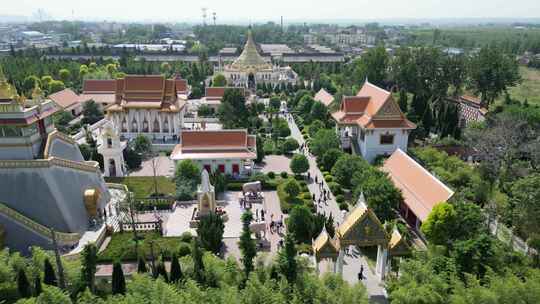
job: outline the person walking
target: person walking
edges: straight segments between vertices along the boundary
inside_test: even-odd
[[[362,281],[363,279],[363,275],[364,269],[363,265],[361,265],[360,270],[358,274],[358,281]]]

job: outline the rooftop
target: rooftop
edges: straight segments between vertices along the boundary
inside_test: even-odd
[[[400,149],[398,149],[386,160],[382,168],[383,171],[388,173],[390,178],[396,187],[401,190],[405,203],[414,213],[420,221],[425,221],[434,206],[449,199],[454,193],[453,191]]]

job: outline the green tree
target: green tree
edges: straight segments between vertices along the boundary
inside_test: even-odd
[[[283,188],[286,194],[290,197],[295,197],[299,194],[301,190],[299,185],[297,181],[293,179],[289,179],[284,185],[284,188]]]
[[[287,219],[287,228],[289,232],[293,233],[297,241],[303,243],[309,244],[312,240],[314,223],[313,216],[310,209],[306,206],[302,205],[295,205],[291,210]]]
[[[445,202],[436,205],[429,214],[428,218],[421,227],[422,232],[425,234],[430,243],[444,245],[448,245],[452,233],[451,229],[455,227],[457,220],[457,213],[453,205]]]
[[[352,185],[352,181],[353,175],[357,172],[369,169],[369,164],[362,158],[358,156],[342,153],[333,166],[331,172],[335,178],[336,182],[346,188],[351,189],[353,184]]]
[[[284,240],[284,247],[279,251],[278,256],[278,265],[279,271],[287,280],[291,284],[295,284],[298,272],[298,267],[296,259],[297,252],[295,244],[295,239],[292,233],[286,233]]]
[[[34,281],[34,296],[36,297],[40,295],[42,291],[42,287],[41,278],[39,273],[38,272],[35,276]]]
[[[142,256],[139,256],[138,260],[137,273],[144,273],[148,272],[146,264],[146,262]]]
[[[47,257],[44,261],[44,278],[43,283],[49,285],[53,286],[57,286],[57,280],[55,271],[53,267],[48,258]]]
[[[299,145],[297,140],[291,137],[288,137],[283,144],[283,151],[286,153],[290,153],[295,150],[299,148]]]
[[[162,259],[158,264],[158,265],[156,268],[156,272],[155,277],[158,278],[162,278],[165,282],[169,282],[169,280],[167,272],[164,264],[164,260]]]
[[[540,217],[540,174],[537,173],[529,175],[517,180],[513,185],[511,189],[511,201],[515,207],[514,208],[514,215],[516,226],[522,231],[528,235],[540,234],[540,225],[539,221]]]
[[[81,254],[82,261],[81,274],[81,280],[84,285],[89,288],[91,292],[95,292],[95,274],[97,270],[97,252],[98,250],[95,244],[91,243],[86,245],[85,246]]]
[[[31,297],[31,289],[30,284],[23,268],[22,267],[18,269],[17,276],[17,290],[21,298],[27,298]]]
[[[482,48],[470,61],[469,68],[470,66],[469,74],[472,87],[478,95],[480,94],[482,102],[489,106],[503,91],[504,93],[508,87],[516,86],[521,80],[517,62],[512,55],[504,54],[503,49],[496,45],[491,45]]]
[[[325,151],[320,160],[320,164],[323,168],[324,171],[326,171],[330,172],[339,158],[343,155],[342,151],[338,149],[330,149],[326,151]]]
[[[191,254],[194,265],[194,280],[200,284],[203,284],[205,281],[205,267],[203,261],[203,252],[200,245],[199,238],[197,237],[198,238],[193,238],[191,244]]]
[[[193,160],[188,159],[184,160],[183,160],[177,165],[175,173],[175,180],[181,179],[186,180],[190,180],[194,181],[195,184],[200,184],[201,180],[201,170],[199,166]]]
[[[317,120],[312,121],[308,128],[308,132],[310,137],[314,137],[317,132],[325,127],[324,123],[320,120],[317,119]]]
[[[67,69],[60,69],[58,73],[60,80],[65,83],[68,83],[71,77],[71,72]]]
[[[200,117],[210,117],[214,114],[212,108],[211,108],[207,105],[203,104],[199,106],[197,110],[197,115]]]
[[[174,283],[176,283],[182,280],[183,276],[180,264],[177,256],[176,253],[173,253],[172,260],[171,259],[170,277],[170,281]]]
[[[311,107],[310,116],[312,120],[315,120],[326,121],[328,116],[328,110],[326,106],[322,103],[318,101],[315,101],[312,105]]]
[[[406,91],[403,89],[402,88],[399,92],[399,96],[398,103],[400,108],[403,113],[407,113],[408,111],[408,97]]]
[[[223,87],[227,85],[227,80],[223,74],[217,74],[213,77],[212,82],[212,86],[215,87]]]
[[[58,92],[63,90],[64,88],[65,90],[65,83],[60,80],[52,80],[49,84],[49,89],[48,89],[50,94]]]
[[[269,108],[273,109],[275,111],[279,110],[280,106],[281,106],[281,102],[279,97],[277,96],[271,96],[269,100]]]
[[[327,151],[331,149],[340,149],[340,142],[334,130],[328,129],[320,129],[311,140],[310,149],[312,153],[318,157],[320,157]]]
[[[222,124],[224,129],[244,128],[248,126],[248,122],[249,114],[247,108],[245,104],[245,98],[241,90],[237,89],[226,89],[222,98],[220,106],[218,107],[217,116]]]
[[[265,156],[264,147],[264,142],[261,136],[257,135],[256,142],[256,149],[257,157],[255,161],[258,163],[262,162]]]
[[[81,122],[84,124],[93,124],[98,121],[102,119],[103,119],[104,115],[102,111],[96,102],[92,100],[89,100],[83,104],[83,108],[82,113],[83,117]]]
[[[201,217],[197,227],[197,234],[200,241],[202,247],[207,250],[212,252],[217,255],[219,254],[222,246],[224,229],[224,225],[222,217],[211,211],[208,215]]]
[[[120,294],[125,294],[126,290],[126,285],[123,271],[120,262],[116,262],[113,264],[112,281],[112,293],[113,295]]]
[[[138,134],[134,141],[133,146],[134,150],[138,153],[145,155],[149,154],[151,152],[152,146],[151,140],[147,137],[141,134]]]
[[[367,79],[372,83],[378,86],[382,86],[387,76],[388,67],[389,63],[389,56],[384,46],[380,45],[375,48],[370,49],[359,59],[354,61],[353,63],[355,66],[353,74],[356,82],[360,83]]]
[[[243,213],[241,218],[242,222],[242,232],[238,244],[242,254],[242,259],[241,259],[244,269],[245,277],[248,278],[250,273],[254,269],[253,260],[255,258],[257,251],[255,240],[252,239],[252,232],[250,228],[251,221],[253,220],[252,212],[248,210]]]
[[[292,159],[290,163],[290,168],[293,173],[299,175],[304,173],[308,171],[309,169],[309,162],[307,158],[302,154],[295,154]]]

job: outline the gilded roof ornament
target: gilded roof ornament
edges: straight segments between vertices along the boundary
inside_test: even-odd
[[[232,63],[231,67],[237,69],[254,69],[254,70],[271,68],[271,65],[267,63],[259,53],[258,51],[252,35],[251,29],[249,29],[247,34],[247,38],[246,43],[242,52],[238,58]]]

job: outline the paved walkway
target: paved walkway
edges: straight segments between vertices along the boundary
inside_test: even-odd
[[[174,172],[175,168],[174,163],[168,156],[161,155],[148,159],[144,160],[141,164],[141,168],[136,171],[131,172],[129,175],[132,176],[154,176],[153,167],[155,163],[156,169],[156,176],[166,176],[170,177],[174,176]]]
[[[386,292],[374,270],[370,268],[365,257],[361,255],[355,250],[350,250],[350,254],[345,256],[343,270],[343,278],[352,284],[357,283],[359,270],[362,264],[365,270],[363,275],[367,278],[362,281],[367,290],[371,303],[388,303]],[[322,177],[322,174],[317,165],[315,157],[308,153],[306,156],[309,162],[310,166],[309,172],[312,179],[308,183],[308,187],[311,193],[315,194],[316,200],[320,197],[322,192],[318,184],[315,183],[313,179],[317,176],[318,180],[323,182],[323,188],[330,192],[330,200],[327,201],[327,204],[322,203],[317,207],[317,211],[326,215],[332,214],[336,226],[343,222],[344,214],[339,208],[327,184]],[[287,120],[291,131],[291,136],[297,140],[301,146],[305,142],[300,131],[292,118]],[[320,270],[333,268],[326,265],[321,265]]]

